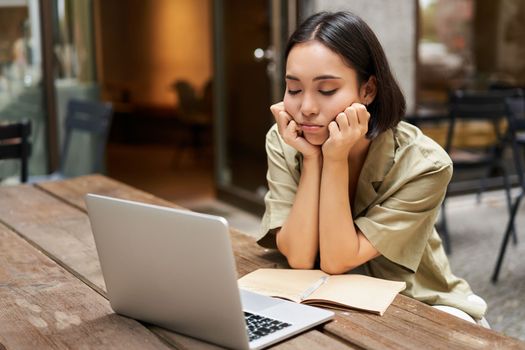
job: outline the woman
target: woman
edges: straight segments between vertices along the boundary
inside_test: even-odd
[[[486,303],[472,292],[467,282],[453,275],[434,225],[452,173],[452,163],[445,151],[417,128],[401,121],[405,111],[405,100],[391,72],[382,48],[373,32],[362,19],[351,13],[318,13],[305,21],[290,38],[286,51],[286,90],[283,101],[270,107],[277,123],[267,133],[268,176],[269,191],[265,198],[266,207],[259,243],[266,247],[276,247],[287,259],[291,268],[310,269],[319,265],[322,270],[331,274],[341,274],[364,265],[371,276],[407,282],[404,294],[447,311],[472,322],[481,321],[486,310]]]

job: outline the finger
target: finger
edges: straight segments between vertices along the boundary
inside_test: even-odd
[[[300,126],[294,119],[290,120],[289,124],[293,129],[295,133],[296,136],[302,136],[302,130]]]
[[[366,107],[362,104],[358,103],[355,103],[351,106],[354,107],[357,113],[358,122],[361,124],[366,124],[367,126],[370,116],[370,115]]]
[[[295,120],[291,119],[293,120],[290,120],[287,127],[288,129],[293,131],[296,132],[300,129],[298,125],[295,121]]]
[[[335,121],[336,122],[338,126],[340,131],[344,133],[345,132],[348,130],[349,130],[350,126],[346,115],[343,111],[336,116]]]
[[[288,126],[291,120],[292,122],[293,120],[289,114],[283,111],[282,111],[278,113],[276,120],[276,121],[278,125],[279,133],[280,131],[281,135]]]
[[[345,114],[347,119],[350,126],[350,127],[355,128],[359,126],[359,121],[356,109],[353,104],[352,106],[346,108],[344,114]]]
[[[281,102],[275,104],[271,106],[270,105],[270,109],[272,113],[273,114],[275,119],[277,119],[279,112],[284,111],[284,102],[281,101]]]
[[[285,131],[282,135],[285,142],[291,145],[295,144],[298,140],[299,134],[298,127],[297,123],[293,120],[291,120],[286,127]]]
[[[297,123],[293,120],[290,120],[287,124],[285,128],[285,132],[286,136],[292,138],[296,138],[298,133],[298,127]]]
[[[280,111],[278,114],[278,119],[282,120],[288,124],[293,118],[288,113],[284,111]]]
[[[329,123],[328,126],[330,136],[334,136],[340,133],[339,127],[336,121],[333,121]]]
[[[365,135],[368,131],[368,126],[370,118],[370,114],[365,106],[359,103],[356,103],[352,105],[355,109],[356,110],[359,124],[360,134]]]

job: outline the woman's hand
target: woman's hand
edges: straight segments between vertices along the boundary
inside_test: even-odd
[[[359,103],[354,103],[349,107],[337,115],[334,121],[330,122],[328,126],[330,136],[323,145],[322,148],[323,158],[329,160],[347,160],[350,151],[357,141],[367,133],[368,129],[368,122],[370,118],[370,114],[367,110],[365,106]]]
[[[280,102],[271,106],[270,109],[277,123],[279,132],[286,143],[301,153],[305,158],[318,156],[321,154],[321,150],[320,146],[310,144],[302,135],[302,131],[293,118],[285,111],[283,102]]]

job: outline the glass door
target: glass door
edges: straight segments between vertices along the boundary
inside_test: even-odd
[[[267,164],[265,150],[265,136],[274,121],[269,108],[271,104],[282,99],[283,93],[283,47],[290,30],[289,23],[295,23],[296,11],[292,1],[276,0],[243,1],[239,0],[222,0],[214,2],[214,55],[215,75],[214,88],[216,165],[215,170],[215,179],[219,198],[239,205],[256,213],[261,213],[263,209],[263,197],[266,192],[266,176]]]
[[[92,0],[53,0],[52,16],[54,61],[53,62],[53,86],[55,93],[55,101],[59,149],[61,153],[65,134],[66,109],[69,100],[73,99],[98,101],[100,98],[99,86],[97,80],[95,62],[95,48],[94,41],[95,29],[93,15],[94,4]],[[64,171],[67,176],[75,176],[87,174],[92,171],[92,161],[98,140],[86,133],[75,133],[71,140],[67,157],[63,153],[65,167]]]
[[[29,163],[29,174],[44,174],[47,170],[48,155],[47,148],[47,115],[43,104],[42,73],[42,68],[40,12],[38,0],[14,0],[10,1],[0,0],[0,123],[16,122],[25,119],[31,121],[32,125],[31,141],[32,145],[32,152]],[[0,180],[9,183],[11,179],[19,179],[19,162],[14,160],[2,160],[0,164]]]

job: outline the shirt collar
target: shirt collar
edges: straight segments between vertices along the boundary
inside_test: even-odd
[[[388,129],[376,137],[371,143],[364,163],[360,174],[356,191],[356,197],[354,201],[353,216],[356,217],[370,205],[375,200],[378,195],[376,191],[379,186],[382,182],[394,163],[395,147],[394,134],[393,129]]]

